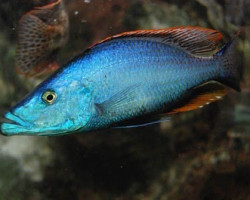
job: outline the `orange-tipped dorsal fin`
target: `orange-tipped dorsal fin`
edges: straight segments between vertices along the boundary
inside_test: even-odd
[[[201,108],[211,103],[222,99],[227,93],[227,89],[222,85],[216,82],[209,82],[195,88],[186,96],[182,102],[178,104],[169,111],[168,114],[172,114],[181,112],[185,112]]]
[[[97,46],[102,43],[107,42],[118,39],[124,39],[128,38],[131,39],[136,38],[134,39],[150,40],[159,42],[178,47],[182,49],[191,54],[198,55],[211,55],[217,48],[219,43],[223,38],[222,34],[215,30],[206,28],[191,26],[186,26],[180,27],[161,29],[149,30],[142,30],[127,32],[112,36],[105,39],[97,43],[90,47],[91,48]]]

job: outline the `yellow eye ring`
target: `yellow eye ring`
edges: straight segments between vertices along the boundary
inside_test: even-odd
[[[45,103],[50,104],[54,103],[57,98],[57,96],[55,92],[53,91],[47,91],[43,93],[42,98],[42,99]]]

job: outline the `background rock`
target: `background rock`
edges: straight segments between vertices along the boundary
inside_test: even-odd
[[[121,130],[106,130],[92,133],[49,138],[45,137],[8,137],[0,136],[0,199],[10,200],[23,199],[39,200],[43,199],[78,200],[89,199],[93,200],[126,199],[132,200],[147,199],[193,199],[250,199],[250,166],[249,151],[250,85],[249,56],[250,48],[250,3],[246,0],[225,0],[221,1],[213,0],[206,1],[202,0],[187,1],[183,0],[135,0],[131,1],[115,0],[64,0],[70,19],[70,36],[69,41],[60,53],[59,60],[62,65],[92,44],[108,36],[129,30],[157,28],[185,25],[203,26],[216,29],[222,32],[227,40],[232,37],[240,30],[239,43],[239,59],[243,66],[242,75],[242,93],[231,92],[224,100],[210,105],[202,109],[173,116],[169,122],[157,125],[135,129]],[[20,16],[34,7],[46,4],[51,1],[32,0],[32,1],[2,0],[0,6],[0,111],[1,115],[12,105],[38,84],[44,78],[27,80],[17,75],[13,69],[17,30],[17,23]]]

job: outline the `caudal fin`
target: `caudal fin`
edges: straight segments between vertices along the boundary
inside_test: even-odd
[[[217,52],[215,56],[218,56],[220,60],[222,65],[221,72],[221,77],[217,80],[220,82],[238,91],[241,91],[240,87],[239,64],[237,61],[237,53],[236,49],[237,41],[237,37],[235,37],[232,41],[226,44],[222,49]]]

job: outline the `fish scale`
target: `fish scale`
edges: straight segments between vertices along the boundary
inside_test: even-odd
[[[146,118],[152,124],[152,117],[159,123],[159,114],[169,115],[178,112],[184,112],[196,109],[221,98],[226,94],[225,89],[217,84],[211,84],[210,81],[218,81],[240,92],[239,81],[234,56],[236,43],[235,39],[225,45],[221,50],[214,54],[222,35],[214,30],[198,27],[177,27],[168,29],[154,30],[146,30],[127,32],[110,37],[94,45],[72,60],[42,83],[30,94],[4,115],[10,122],[1,123],[1,132],[6,135],[59,135],[77,132],[83,132],[116,126],[122,123],[127,127],[137,127],[137,118]],[[127,123],[133,119],[132,126]]]
[[[91,65],[91,58],[88,62],[88,66],[85,66],[87,70],[86,75],[93,65],[96,69],[96,75],[91,74],[91,77],[95,80],[93,85],[94,97],[95,101],[100,104],[112,97],[115,94],[121,92],[126,88],[135,86],[134,93],[141,94],[136,96],[136,99],[132,101],[120,106],[117,112],[120,116],[93,116],[88,125],[90,129],[98,123],[106,124],[144,114],[145,110],[143,105],[147,105],[147,114],[161,108],[160,105],[170,102],[182,95],[186,90],[198,85],[217,76],[216,60],[209,57],[201,59],[197,63],[197,58],[187,54],[180,50],[171,46],[155,42],[137,40],[120,40],[93,48],[91,52],[94,63]],[[105,81],[112,87],[107,87],[103,82],[103,74],[107,74]],[[99,57],[99,52],[102,52],[103,57]],[[111,63],[111,58],[107,58],[106,54],[113,58]],[[95,53],[98,58],[98,62],[96,62]]]

